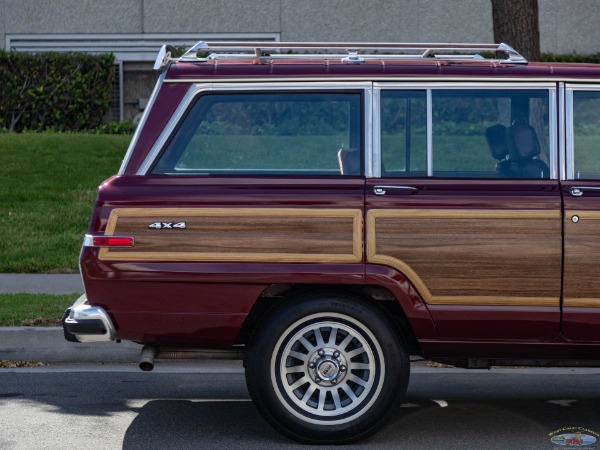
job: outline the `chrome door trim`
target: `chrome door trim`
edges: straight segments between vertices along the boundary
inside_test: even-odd
[[[573,90],[567,87],[565,93],[565,157],[565,167],[564,171],[566,180],[571,180],[575,179],[574,166],[574,144],[573,121]]]
[[[565,97],[564,114],[565,118],[564,122],[565,130],[565,167],[564,180],[577,180],[578,178],[575,172],[574,137],[574,125],[573,118],[574,110],[573,106],[574,98],[574,93],[577,91],[600,91],[600,84],[582,84],[560,83],[565,85]]]
[[[374,97],[372,86],[368,89],[365,89],[364,110],[364,137],[363,135],[365,149],[364,156],[365,178],[372,178],[380,175],[375,175],[377,166],[379,168],[378,158],[379,152],[375,150],[376,146],[375,137],[380,134],[374,131],[374,125],[376,121],[375,115],[378,115],[375,105],[376,101]]]
[[[477,77],[468,81],[464,80],[458,81],[451,81],[447,80],[441,81],[424,82],[414,81],[389,81],[391,82],[378,81],[373,83],[374,89],[409,89],[411,90],[444,89],[448,90],[453,89],[460,90],[469,89],[473,90],[494,89],[556,89],[556,82],[550,82],[546,81],[540,82],[523,82],[519,81],[483,82],[479,82]]]
[[[567,150],[568,142],[566,122],[566,106],[568,103],[566,99],[565,83],[558,83],[558,140],[559,162],[559,179],[564,181],[567,177]]]
[[[509,89],[514,90],[537,89],[548,91],[549,132],[547,137],[549,141],[548,149],[549,155],[550,179],[557,179],[559,168],[557,154],[559,150],[557,143],[558,136],[557,117],[557,86],[555,82],[499,82],[493,83],[474,80],[470,82],[453,82],[451,85],[449,81],[428,82],[430,83],[408,81],[404,82],[400,81],[388,82],[379,81],[373,83],[374,91],[379,98],[382,90],[418,90],[426,92],[427,110],[427,129],[426,133],[427,147],[427,177],[433,177],[433,138],[432,119],[433,109],[432,102],[433,90],[504,90]],[[382,150],[379,145],[378,152]]]
[[[426,149],[427,171],[427,177],[433,177],[433,129],[432,131],[433,124],[433,120],[432,89],[427,89],[426,92]]]
[[[379,89],[372,89],[373,109],[372,132],[372,154],[370,160],[371,169],[370,173],[367,173],[367,178],[381,178],[381,94]]]
[[[549,102],[548,106],[549,110],[549,137],[548,155],[549,161],[550,175],[550,179],[559,179],[558,153],[560,146],[558,141],[559,137],[557,122],[559,119],[560,114],[557,114],[557,93],[556,86],[549,89]]]

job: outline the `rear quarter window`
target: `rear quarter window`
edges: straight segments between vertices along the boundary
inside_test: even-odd
[[[239,93],[205,94],[197,99],[184,118],[152,170],[153,174],[218,174],[229,175],[241,174],[360,175],[362,171],[361,159],[362,133],[361,93]]]

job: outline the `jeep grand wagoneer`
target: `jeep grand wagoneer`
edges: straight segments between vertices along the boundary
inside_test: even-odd
[[[259,410],[276,429],[302,442],[343,443],[363,438],[378,429],[407,388],[410,354],[469,368],[515,363],[584,364],[600,354],[600,66],[529,63],[507,45],[231,43],[200,43],[177,59],[173,47],[164,46],[155,65],[162,73],[118,174],[101,185],[81,255],[81,270],[87,292],[64,316],[66,339],[77,341],[129,340],[143,344],[141,368],[150,371],[156,357],[244,357],[248,388]]]

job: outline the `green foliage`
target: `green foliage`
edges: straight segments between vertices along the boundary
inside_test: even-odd
[[[132,134],[135,132],[136,126],[133,122],[125,120],[126,121],[113,121],[105,123],[101,125],[93,131],[97,134]]]
[[[542,62],[576,63],[595,64],[600,63],[600,53],[592,54],[587,54],[583,55],[579,54],[572,54],[556,55],[549,53],[543,53],[541,59]]]
[[[117,172],[130,139],[130,135],[105,135],[74,133],[29,133],[23,134],[8,133],[0,135],[0,228],[0,272],[11,273],[76,272],[81,244],[89,222],[98,186],[105,179]]]
[[[56,326],[60,325],[60,319],[66,308],[72,305],[80,294],[70,295],[28,294],[0,294],[0,326]]]
[[[110,98],[109,93],[114,73],[114,55],[63,54],[55,53],[31,54],[0,51],[0,128],[19,132],[27,130],[38,131],[48,130],[61,131],[74,131],[92,129],[99,126],[108,109]]]

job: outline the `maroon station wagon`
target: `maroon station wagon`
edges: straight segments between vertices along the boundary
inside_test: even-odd
[[[290,438],[309,443],[345,443],[364,438],[382,426],[407,389],[410,355],[472,369],[508,364],[587,365],[600,354],[600,65],[529,63],[506,44],[341,44],[199,42],[180,57],[170,45],[162,48],[155,67],[162,72],[118,174],[101,184],[79,261],[86,292],[64,315],[65,338],[81,342],[130,340],[143,345],[140,368],[151,371],[155,358],[243,358],[249,392],[265,419]]]

